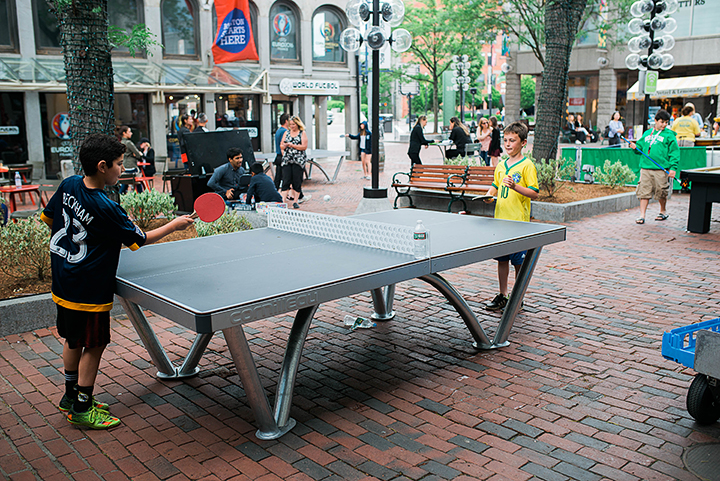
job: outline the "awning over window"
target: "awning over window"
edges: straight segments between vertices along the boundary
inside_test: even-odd
[[[238,65],[215,66],[211,68],[204,68],[196,66],[168,65],[145,62],[113,61],[114,82],[115,92],[122,93],[224,93],[267,94],[266,82],[260,81],[267,76],[267,72]],[[38,59],[4,58],[0,60],[0,90],[55,92],[66,92],[64,61],[58,59]]]
[[[699,97],[720,94],[720,74],[708,75],[688,77],[659,79],[656,93],[650,95],[652,99],[658,99],[682,97],[684,98]],[[644,96],[638,95],[639,85],[637,81],[627,92],[627,98],[629,101],[634,100],[644,100]]]

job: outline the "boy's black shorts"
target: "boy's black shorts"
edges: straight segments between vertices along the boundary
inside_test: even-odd
[[[109,311],[99,312],[79,311],[68,309],[57,304],[57,324],[58,334],[65,339],[71,349],[100,347],[108,345],[110,341],[110,315]]]

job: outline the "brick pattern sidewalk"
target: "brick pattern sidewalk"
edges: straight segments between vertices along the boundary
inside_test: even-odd
[[[688,196],[677,195],[669,202],[669,220],[635,225],[636,212],[620,212],[568,223],[568,241],[545,248],[506,349],[476,352],[462,320],[437,292],[418,280],[397,285],[395,320],[350,333],[342,324],[343,315],[371,313],[371,297],[366,293],[322,305],[313,322],[300,367],[291,415],[299,424],[279,441],[259,441],[254,435],[254,420],[222,336],[216,334],[202,360],[200,376],[182,381],[160,381],[131,323],[124,316],[113,320],[112,342],[103,359],[95,393],[124,423],[109,431],[81,431],[67,423],[57,407],[63,388],[61,342],[54,328],[0,338],[0,475],[6,479],[259,480],[550,480],[695,480],[682,461],[684,448],[719,441],[720,425],[698,427],[685,410],[685,398],[693,373],[659,355],[663,330],[720,316],[718,260],[720,233],[715,215],[710,235],[685,233]],[[292,317],[281,316],[245,326],[265,386],[273,391]],[[500,316],[483,310],[481,303],[493,297],[497,286],[495,262],[486,262],[445,273],[491,332]],[[360,181],[348,178],[360,163],[348,162],[337,185],[310,182],[305,191],[314,195],[303,209],[348,215],[360,196]],[[174,361],[184,356],[194,339],[190,332],[164,319],[151,316],[155,330]],[[658,209],[654,203],[647,214],[651,220]],[[321,201],[326,192],[334,197],[330,202]]]

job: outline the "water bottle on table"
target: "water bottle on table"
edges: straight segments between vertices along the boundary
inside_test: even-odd
[[[17,188],[21,188],[22,186],[22,180],[21,176],[19,172],[15,172],[14,181],[16,189]]]
[[[429,257],[429,242],[428,233],[421,220],[418,220],[415,228],[413,234],[413,243],[414,257],[417,259],[421,259]]]

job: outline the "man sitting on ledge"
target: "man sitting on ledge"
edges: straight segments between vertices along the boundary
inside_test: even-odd
[[[207,185],[214,191],[228,200],[235,198],[235,190],[240,186],[240,179],[245,172],[241,165],[243,161],[242,151],[238,148],[229,148],[227,152],[228,163],[221,166],[215,169]]]

